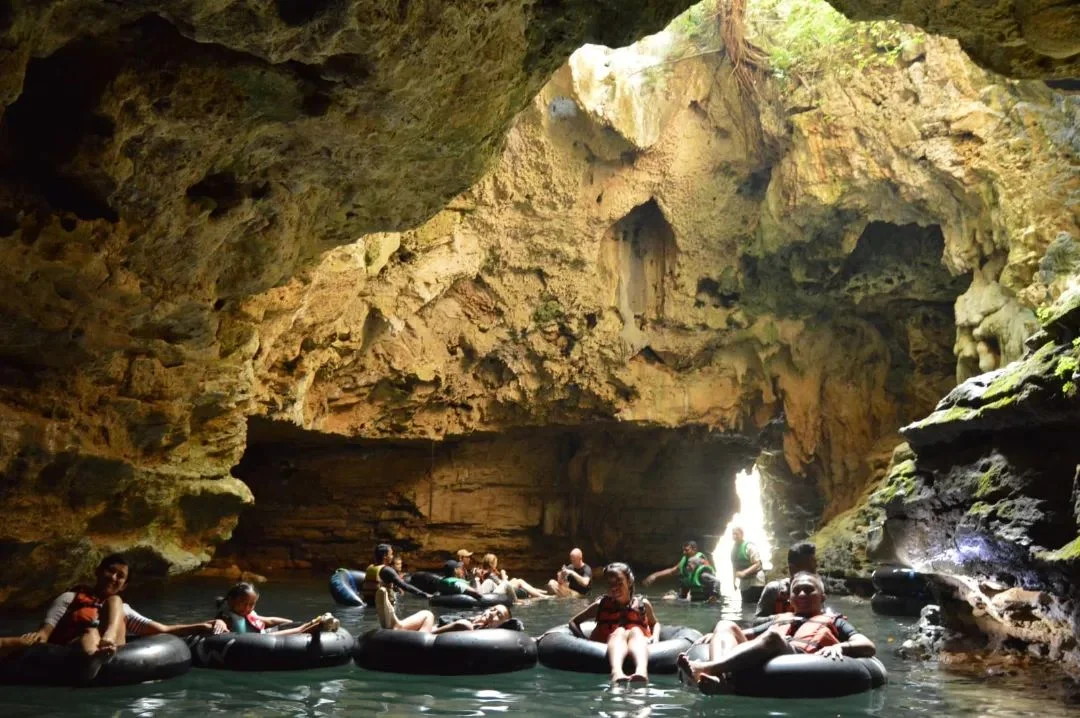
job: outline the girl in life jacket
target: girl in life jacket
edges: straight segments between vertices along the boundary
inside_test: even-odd
[[[280,630],[273,630],[285,624],[293,623],[290,619],[277,617],[264,617],[257,614],[254,609],[260,595],[252,583],[243,582],[235,585],[223,597],[218,599],[218,618],[225,622],[232,633],[262,633],[273,632],[277,635],[289,635],[305,633],[315,633],[321,630],[333,631],[339,626],[338,621],[330,614],[324,614],[298,626]]]
[[[822,581],[816,574],[801,571],[791,579],[790,598],[794,611],[776,616],[773,620],[745,631],[731,621],[719,621],[711,634],[703,639],[709,641],[709,660],[692,662],[684,653],[677,662],[681,677],[706,693],[720,693],[729,691],[734,675],[740,671],[760,667],[776,656],[797,653],[813,654],[825,660],[837,660],[844,656],[869,657],[877,652],[874,643],[840,615],[823,613],[824,589]]]
[[[604,569],[609,591],[569,621],[572,633],[585,639],[580,623],[594,618],[596,625],[588,639],[606,643],[612,682],[648,682],[648,672],[649,644],[658,641],[660,627],[649,601],[642,596],[634,594],[634,577],[630,568],[625,563],[612,563]],[[632,656],[634,667],[632,674],[627,676],[622,668],[627,655]]]

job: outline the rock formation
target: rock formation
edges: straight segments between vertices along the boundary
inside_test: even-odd
[[[967,53],[982,67],[1013,77],[1076,78],[1080,73],[1080,5],[1069,0],[1007,0],[993,3],[965,0],[960,2],[940,3],[929,0],[903,0],[897,3],[886,0],[830,0],[831,4],[854,20],[891,19],[917,25],[929,32],[956,38]]]
[[[284,281],[324,250],[377,230],[399,230],[421,223],[481,176],[518,111],[574,49],[588,40],[620,45],[660,26],[688,2],[571,3],[391,2],[332,0],[125,2],[0,2],[0,211],[2,391],[0,418],[2,600],[36,601],[55,585],[71,584],[107,548],[135,549],[143,575],[193,568],[209,558],[209,548],[228,535],[251,492],[228,474],[243,452],[257,331],[232,313],[234,302]]]
[[[929,416],[902,429],[912,449],[903,465],[894,467],[875,497],[878,538],[869,545],[871,556],[900,561],[937,574],[940,593],[947,599],[945,621],[952,629],[989,636],[992,647],[1009,646],[1080,665],[1074,627],[1080,618],[1078,583],[1080,576],[1080,452],[1072,438],[1080,413],[1080,290],[1073,289],[1043,313],[1043,328],[1029,339],[1031,350],[1026,357],[1003,368],[965,381],[948,394]]]
[[[98,3],[3,3],[0,228],[2,263],[0,422],[2,602],[31,602],[77,577],[103,549],[132,549],[145,574],[199,566],[246,512],[230,555],[271,567],[327,565],[366,555],[374,536],[388,532],[420,558],[436,557],[469,536],[523,564],[582,534],[591,552],[634,552],[661,562],[671,535],[715,533],[730,505],[730,486],[715,482],[759,457],[795,535],[855,505],[868,479],[882,474],[899,427],[925,414],[954,382],[1019,357],[1039,306],[1061,292],[1077,227],[1077,102],[1038,83],[1006,81],[974,67],[951,42],[892,27],[872,36],[832,19],[851,53],[828,69],[799,57],[762,83],[755,103],[740,92],[714,34],[700,31],[701,16],[624,51],[589,45],[549,76],[586,39],[619,46],[684,7],[686,2],[455,3],[291,2]],[[649,527],[639,518],[647,478],[668,491]],[[754,25],[763,46],[778,26],[764,13]],[[1044,69],[1049,78],[1069,73],[1067,57]],[[593,523],[599,506],[616,526]],[[252,415],[252,448],[241,463]]]
[[[379,506],[407,506],[415,526],[395,536],[427,558],[453,551],[462,536],[478,536],[529,564],[575,533],[547,526],[537,512],[499,512],[528,542],[497,537],[484,502],[470,501],[476,485],[459,477],[491,473],[485,462],[510,453],[534,476],[531,497],[543,496],[552,473],[573,484],[571,462],[553,463],[552,451],[521,452],[516,430],[548,426],[579,443],[610,434],[609,423],[658,429],[696,426],[755,442],[778,504],[772,507],[780,544],[855,504],[868,478],[883,476],[900,425],[922,414],[961,377],[1018,356],[1036,320],[1021,295],[1051,289],[1054,276],[1032,284],[1031,267],[1059,230],[1076,227],[1068,197],[1074,188],[1073,149],[1059,139],[1075,120],[1076,104],[1034,83],[1006,83],[974,67],[952,44],[907,31],[883,49],[861,36],[847,40],[869,50],[861,77],[849,65],[794,83],[782,99],[763,99],[761,134],[715,54],[671,62],[696,51],[676,26],[620,52],[589,46],[576,53],[517,121],[496,170],[425,226],[403,234],[378,234],[327,254],[320,266],[242,306],[259,332],[255,395],[269,418],[352,439],[425,440],[412,466],[386,457],[390,450],[341,442],[296,465],[295,484],[343,497],[345,456],[365,455],[366,475],[393,475],[400,484],[401,502],[376,482],[374,496],[349,496],[350,515],[381,516]],[[274,498],[274,488],[258,489],[276,470],[240,467],[258,498],[228,554],[247,555],[254,570],[320,562],[310,549],[288,545],[289,506],[321,511],[326,499]],[[413,495],[426,486],[457,493],[456,537],[420,527],[443,522]],[[663,549],[624,527],[585,546],[592,554],[631,550],[650,559]],[[376,530],[356,523],[336,531],[323,555],[365,555]],[[315,440],[296,437],[253,448],[252,466],[263,467]],[[717,532],[725,503],[717,500],[713,517],[682,524],[690,536]],[[584,489],[583,500],[612,500],[605,489]],[[623,471],[636,476],[637,455],[625,455]],[[753,456],[744,446],[729,466]],[[335,466],[314,470],[327,454]]]

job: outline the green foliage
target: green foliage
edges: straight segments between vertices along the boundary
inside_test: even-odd
[[[532,317],[534,322],[538,325],[544,325],[562,319],[565,315],[563,308],[557,299],[552,297],[548,297],[541,302],[534,311]]]
[[[1076,357],[1068,356],[1064,356],[1059,359],[1054,371],[1055,376],[1059,378],[1072,378],[1076,376],[1077,371],[1080,366],[1080,362]]]
[[[718,9],[716,0],[705,0],[694,5],[673,20],[668,27],[668,31],[676,35],[686,44],[698,50],[714,50],[718,48],[719,44],[717,17]]]
[[[895,64],[906,46],[917,41],[916,37],[896,22],[874,22],[858,23],[850,21],[824,0],[753,0],[748,7],[748,21],[758,35],[753,39],[763,46],[767,53],[773,74],[782,80],[802,76],[820,75],[828,69],[848,74],[874,66],[887,66]]]

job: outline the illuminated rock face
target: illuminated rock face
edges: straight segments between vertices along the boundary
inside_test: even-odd
[[[666,64],[673,39],[661,36],[620,55],[598,47],[563,68],[540,89],[569,51],[587,39],[622,45],[686,3],[365,3],[319,3],[121,3],[39,2],[0,16],[4,40],[0,158],[8,172],[0,191],[0,333],[0,424],[2,601],[33,601],[78,577],[104,549],[134,550],[144,575],[196,567],[230,531],[252,492],[229,473],[245,450],[248,417],[261,415],[348,440],[429,441],[557,427],[591,440],[594,424],[620,423],[658,432],[713,432],[740,447],[752,442],[776,450],[772,481],[806,490],[809,515],[833,515],[851,504],[894,442],[896,428],[924,414],[955,380],[1017,355],[1041,294],[1057,292],[1057,275],[1042,279],[1040,259],[1056,236],[1075,231],[1073,149],[1064,129],[1075,126],[1075,105],[1033,84],[1001,84],[964,60],[952,43],[926,39],[923,52],[845,79],[827,76],[760,109],[764,147],[746,134],[760,119],[742,105],[717,55]],[[667,549],[662,536],[627,533],[593,539],[597,551],[636,545],[650,560]],[[264,528],[283,546],[294,527],[270,499]],[[953,358],[953,301],[971,282],[957,353]],[[524,558],[541,547],[501,537],[489,546]],[[604,501],[627,501],[605,483]],[[741,448],[723,460],[734,465],[749,455]],[[680,493],[680,512],[701,495]],[[274,492],[251,479],[260,501]],[[514,526],[536,526],[527,511]]]
[[[750,142],[735,91],[711,60],[685,61],[648,71],[671,51],[672,37],[660,34],[625,52],[587,47],[559,71],[517,123],[492,174],[415,232],[373,235],[327,255],[317,268],[243,305],[261,329],[255,394],[267,416],[339,437],[378,440],[468,441],[467,436],[558,425],[587,436],[596,421],[674,428],[696,426],[745,437],[771,453],[763,460],[779,545],[855,505],[869,479],[883,477],[900,426],[924,414],[961,377],[1018,356],[1036,321],[1028,297],[1060,289],[1061,277],[1039,271],[1041,253],[1060,231],[1076,227],[1069,197],[1075,187],[1074,150],[1055,139],[1076,119],[1077,105],[1037,84],[1001,85],[963,58],[952,42],[920,39],[920,52],[855,76],[828,76],[761,109],[768,143],[783,149],[771,156]],[[276,508],[251,521],[277,538],[268,565],[313,560],[302,548],[286,549],[289,520]],[[484,535],[489,547],[532,561],[549,549],[545,539],[510,540],[489,534],[471,517],[458,538]],[[454,541],[419,528],[393,535],[421,556],[433,557]],[[241,530],[229,556],[261,551],[260,529]],[[351,496],[355,515],[377,516],[386,500]],[[659,555],[667,542],[657,535],[633,544],[645,556]],[[722,516],[686,528],[689,536],[714,533]],[[368,527],[349,530],[348,551],[370,540]]]

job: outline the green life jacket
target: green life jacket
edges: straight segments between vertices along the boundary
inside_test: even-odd
[[[700,559],[702,563],[700,564],[699,568],[705,566],[708,558],[700,551],[690,557],[684,555],[680,560],[677,571],[680,585],[685,588],[691,588],[693,577],[699,574],[697,570],[693,571],[694,576],[688,566],[688,562],[692,559]]]
[[[464,593],[469,587],[469,583],[463,579],[454,576],[441,578],[439,582],[439,593],[446,595],[455,595]]]
[[[731,554],[731,561],[737,571],[748,569],[752,564],[749,553],[749,542],[744,540],[734,547]]]

